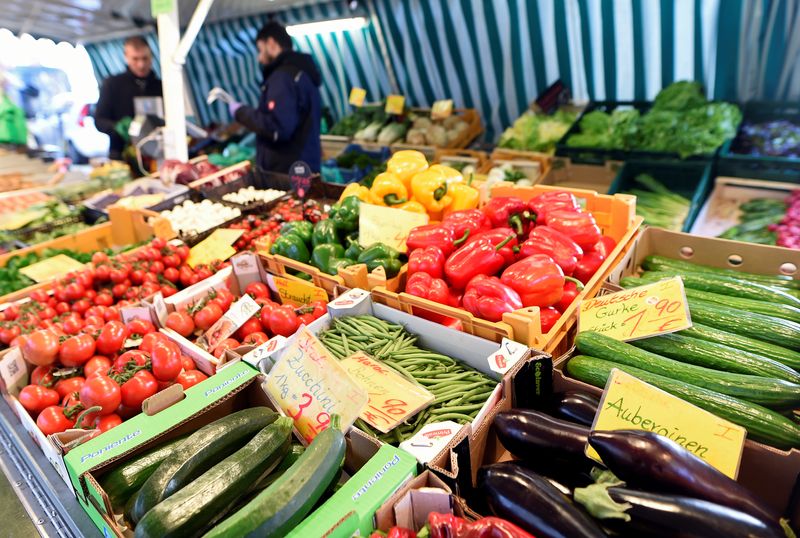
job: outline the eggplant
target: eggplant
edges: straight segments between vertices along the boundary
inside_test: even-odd
[[[607,468],[630,487],[662,493],[670,493],[698,498],[741,511],[763,520],[777,523],[779,516],[759,499],[752,492],[668,438],[652,432],[633,430],[596,431],[589,434],[589,444],[597,451]]]
[[[587,426],[592,426],[596,414],[600,403],[600,399],[586,392],[574,391],[567,391],[561,394],[555,406],[555,413],[561,418],[580,424]]]
[[[620,527],[635,527],[648,534],[658,531],[662,536],[689,538],[786,538],[783,530],[773,522],[760,519],[746,513],[714,503],[690,497],[667,495],[645,492],[619,487],[612,487],[607,490],[612,500],[619,503],[627,503],[631,506],[625,511],[632,519],[626,523],[619,522]]]
[[[478,485],[492,513],[517,525],[538,538],[601,538],[607,536],[596,522],[576,506],[544,477],[530,470],[510,462],[503,462],[480,468],[478,472]]]
[[[585,426],[559,419],[538,411],[521,409],[498,413],[493,422],[500,440],[505,448],[518,458],[523,459],[544,453],[549,454],[577,456],[583,458],[590,430]]]

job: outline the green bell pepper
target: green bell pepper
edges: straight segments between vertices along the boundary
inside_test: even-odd
[[[329,217],[334,223],[337,229],[342,232],[348,233],[357,230],[359,225],[360,199],[356,196],[348,196],[343,200],[334,205],[329,213]]]
[[[369,271],[371,271],[378,267],[383,267],[388,278],[392,278],[398,274],[402,266],[402,262],[399,259],[399,252],[395,249],[385,244],[379,242],[372,245],[364,250],[359,256],[357,262],[366,264]]]
[[[313,224],[307,221],[291,221],[283,225],[280,230],[280,235],[282,236],[292,234],[299,236],[307,245],[311,243],[313,228]]]
[[[337,275],[339,269],[348,267],[357,263],[355,260],[346,257],[344,258],[331,258],[328,263],[329,264],[330,274]]]
[[[347,249],[345,250],[344,257],[353,260],[354,262],[357,261],[359,256],[364,250],[358,242],[357,239],[348,236],[346,240],[349,243]]]
[[[318,221],[314,226],[311,241],[313,249],[319,245],[324,244],[339,244],[339,239],[336,227],[333,221],[329,219]]]
[[[278,237],[270,248],[270,253],[279,255],[304,263],[308,263],[310,258],[309,252],[305,242],[299,235],[289,234]]]
[[[330,265],[330,260],[344,257],[344,249],[341,245],[333,243],[324,243],[316,246],[313,250],[310,263],[325,273],[330,274],[337,274],[337,271],[332,271]]]

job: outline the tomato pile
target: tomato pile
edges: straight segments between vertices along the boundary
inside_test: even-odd
[[[222,341],[214,349],[208,350],[219,359],[227,349],[234,349],[242,345],[259,345],[267,341],[273,335],[291,336],[303,324],[307,325],[327,313],[327,304],[323,301],[316,301],[299,308],[288,305],[282,305],[271,300],[269,288],[263,282],[252,282],[246,286],[244,293],[251,296],[261,308],[230,337]],[[227,289],[223,288],[218,290],[214,290],[185,308],[171,313],[167,316],[166,327],[187,338],[206,331],[228,310],[236,297]]]
[[[30,301],[20,304],[13,304],[4,309],[0,318],[0,344],[5,346],[16,345],[16,339],[37,329],[54,329],[73,336],[82,330],[89,333],[97,330],[106,322],[120,319],[119,308],[133,304],[160,291],[165,298],[208,277],[229,264],[229,262],[215,262],[210,265],[198,265],[194,269],[185,263],[189,255],[189,247],[184,245],[174,246],[157,237],[147,245],[135,251],[110,258],[104,253],[96,252],[92,257],[92,267],[69,274],[53,283],[52,295],[43,290],[36,290],[30,294]]]
[[[244,234],[233,244],[237,251],[253,250],[255,241],[260,238],[266,236],[270,243],[278,236],[278,231],[283,223],[292,221],[307,220],[314,223],[324,218],[325,213],[318,201],[308,200],[304,203],[297,199],[292,198],[276,205],[267,215],[261,216],[250,215],[239,222],[228,226],[233,229],[241,229],[245,230]]]
[[[118,320],[108,321],[99,328],[85,326],[74,334],[68,334],[56,327],[41,329],[20,336],[18,342],[23,358],[35,366],[29,384],[20,391],[18,398],[21,404],[31,415],[42,432],[47,435],[58,433],[71,428],[93,429],[96,436],[140,412],[144,400],[174,383],[180,383],[185,390],[208,377],[199,371],[191,358],[182,354],[180,348],[149,321],[134,319],[126,324]]]

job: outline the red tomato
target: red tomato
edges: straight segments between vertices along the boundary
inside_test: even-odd
[[[16,304],[12,304],[3,310],[3,316],[6,321],[12,321],[16,319],[19,315],[19,308]],[[67,304],[67,311],[69,308]]]
[[[0,328],[0,341],[4,344],[8,345],[16,338],[20,336],[21,332],[21,328],[17,325],[12,325]]]
[[[54,332],[47,330],[37,330],[28,335],[23,341],[21,349],[23,358],[33,364],[39,366],[52,364],[55,360],[59,350],[59,338]]]
[[[48,319],[52,319],[57,315],[57,311],[52,307],[48,306],[41,309],[38,313],[39,318],[43,320]]]
[[[327,313],[327,303],[324,301],[314,301],[308,305],[314,309],[312,313],[314,319],[318,319]]]
[[[240,342],[232,338],[227,338],[218,344],[218,346],[213,350],[213,354],[216,358],[220,358],[224,353],[225,349],[234,349],[240,346]]]
[[[139,349],[125,352],[116,359],[113,364],[113,368],[116,372],[120,373],[130,366],[144,366],[150,357],[149,353]]]
[[[21,405],[29,412],[34,415],[38,414],[47,407],[57,405],[60,400],[59,393],[55,390],[38,385],[33,385],[24,386],[17,397]]]
[[[106,431],[121,424],[123,419],[116,413],[111,414],[97,417],[94,422],[94,427],[102,433]]]
[[[102,408],[96,412],[100,415],[107,415],[113,413],[121,403],[121,391],[119,386],[116,381],[107,376],[102,376],[98,375],[87,379],[80,392],[80,399],[87,409],[97,406]]]
[[[135,269],[130,273],[129,277],[133,285],[141,285],[144,281],[145,276],[146,272],[141,269]]]
[[[157,275],[163,273],[165,269],[165,265],[162,261],[158,260],[152,262],[149,267],[149,271]]]
[[[95,274],[95,279],[100,282],[107,282],[110,278],[110,274],[111,268],[107,265],[100,265],[96,267]]]
[[[92,377],[98,375],[107,375],[108,371],[112,367],[112,362],[109,358],[102,356],[94,356],[87,361],[83,366],[84,374],[86,378]]]
[[[209,378],[203,373],[197,370],[186,370],[177,376],[176,382],[180,384],[183,388],[185,390]]]
[[[112,293],[114,298],[120,298],[125,295],[129,288],[128,284],[121,283],[117,283],[112,288]]]
[[[150,246],[153,248],[160,251],[162,249],[166,247],[167,243],[165,239],[158,237],[151,239]]]
[[[172,266],[168,266],[165,270],[163,274],[164,278],[170,282],[175,283],[179,281],[180,274],[177,268]]]
[[[64,289],[64,296],[68,302],[76,301],[80,299],[84,296],[86,289],[81,283],[77,282],[73,282],[66,285]]]
[[[193,333],[195,328],[194,322],[191,316],[185,311],[177,311],[169,314],[166,320],[166,327],[173,330],[182,336],[187,337]]]
[[[189,357],[186,355],[181,355],[181,360],[183,369],[187,371],[190,370],[196,369],[196,365],[193,359]]]
[[[194,315],[194,321],[196,326],[203,331],[205,331],[211,327],[214,323],[222,317],[223,311],[217,303],[210,302]]]
[[[177,345],[171,342],[159,342],[154,347],[151,353],[152,372],[156,379],[160,381],[173,381],[180,372],[182,368],[182,364],[180,351]]]
[[[68,394],[62,399],[61,403],[62,407],[68,408],[73,407],[81,403],[79,397],[79,392],[74,392],[69,394]]]
[[[30,383],[33,384],[47,386],[52,386],[53,380],[52,369],[53,371],[53,366],[48,365],[44,366],[38,366],[32,371],[31,376]]]
[[[70,306],[68,303],[64,302],[58,302],[55,307],[57,314],[63,314],[70,311]]]
[[[124,282],[128,278],[129,274],[129,268],[125,266],[124,267],[112,269],[109,274],[110,280],[115,284],[119,284]]]
[[[46,291],[42,290],[36,290],[30,293],[30,297],[33,302],[43,303],[47,302],[49,297]],[[59,288],[62,289],[64,288]]]
[[[94,279],[94,275],[92,271],[87,269],[88,270],[80,271],[75,277],[76,281],[87,291],[92,288]]]
[[[214,301],[218,303],[223,311],[224,313],[229,309],[235,298],[232,292],[227,289],[223,288],[217,291]]]
[[[152,333],[156,331],[155,327],[151,321],[140,319],[135,319],[128,322],[127,327],[129,335],[133,335],[137,334],[143,336],[147,334]]]
[[[236,331],[235,336],[238,340],[244,340],[245,337],[252,333],[261,332],[262,328],[261,323],[257,317],[251,317]]]
[[[255,345],[259,345],[269,340],[269,337],[264,333],[260,331],[249,333],[243,340],[242,344]]]
[[[104,355],[111,355],[121,350],[128,336],[128,329],[125,324],[117,320],[106,322],[97,339],[97,351]]]
[[[276,308],[280,306],[279,304],[269,301],[264,304],[261,309],[259,317],[264,331],[270,331],[269,324],[269,317],[271,312]]]
[[[298,326],[302,324],[307,326],[309,324],[314,321],[315,318],[314,318],[312,313],[303,313],[305,314],[298,315],[297,318],[298,322]]]
[[[282,335],[286,337],[290,336],[295,333],[299,326],[297,317],[292,306],[287,305],[283,305],[272,310],[269,315],[269,328],[272,333]]]
[[[92,254],[91,262],[95,265],[98,266],[103,263],[108,262],[109,258],[107,254],[99,251]]]
[[[250,295],[255,298],[256,297],[260,297],[269,298],[270,294],[267,285],[259,281],[255,281],[257,282],[252,282],[245,287],[245,293]]]
[[[59,351],[59,361],[65,366],[73,367],[74,366],[80,366],[90,359],[95,353],[95,341],[89,334],[83,333],[68,338],[62,342]]]
[[[85,382],[85,378],[80,376],[73,377],[62,379],[56,382],[54,388],[62,399],[63,398],[72,393],[79,392]]]
[[[173,295],[178,291],[176,287],[172,285],[167,284],[163,284],[160,288],[161,293],[164,298],[169,297]]]
[[[112,306],[107,309],[104,313],[104,319],[106,322],[120,319],[119,311],[117,307]]]
[[[196,268],[195,277],[196,275],[198,281],[207,279],[208,278],[213,274],[212,272],[209,268],[205,267],[201,267],[197,269]]]
[[[85,298],[77,300],[73,303],[71,308],[74,313],[82,314],[88,310],[92,306],[90,301]]]
[[[123,406],[140,409],[143,401],[158,392],[158,384],[154,376],[149,372],[145,370],[137,371],[133,377],[121,385],[121,400]]]
[[[74,420],[67,418],[64,414],[64,409],[57,405],[53,405],[44,409],[39,415],[36,420],[37,425],[42,432],[46,435],[56,434],[64,431],[74,426]]]
[[[121,404],[117,409],[116,414],[120,416],[124,421],[135,416],[141,412],[141,409],[127,407]]]
[[[181,245],[176,248],[176,254],[180,257],[182,261],[184,261],[188,258],[190,250],[188,246],[186,245]]]
[[[164,273],[166,278],[166,273],[168,269],[172,269],[176,268],[180,265],[181,261],[177,254],[170,254],[163,257],[162,260],[163,264],[165,267]]]
[[[84,297],[90,301],[91,302],[93,302],[97,295],[97,292],[93,289],[87,289],[87,290]]]
[[[65,333],[72,335],[79,333],[83,329],[84,323],[80,316],[76,315],[65,318],[62,322],[62,327]]]
[[[138,349],[150,353],[157,342],[164,342],[169,340],[163,333],[157,332],[147,334],[143,337]]]

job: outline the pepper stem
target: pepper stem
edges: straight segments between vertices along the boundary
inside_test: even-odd
[[[579,280],[573,277],[569,276],[565,276],[565,281],[569,282],[573,282],[576,286],[577,290],[580,291],[584,289],[584,287],[583,283]]]
[[[495,250],[498,251],[516,237],[514,235],[510,235],[505,239],[501,242],[495,246]]]
[[[405,198],[399,198],[395,193],[391,193],[384,196],[383,199],[387,206],[398,205],[406,202],[408,200]]]
[[[517,235],[522,235],[524,229],[521,215],[517,214],[509,217],[508,222],[509,226],[513,229]]]
[[[457,240],[454,241],[452,245],[457,246],[461,244],[466,241],[469,236],[470,232],[471,231],[467,228],[462,236],[462,237]]]
[[[473,181],[475,176],[474,173],[471,173],[467,182],[466,181],[467,186],[471,186],[471,185]]]
[[[448,187],[447,183],[444,183],[434,191],[433,196],[436,201],[440,200],[446,195]]]

